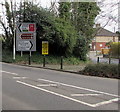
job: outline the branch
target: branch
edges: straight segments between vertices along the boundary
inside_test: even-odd
[[[0,23],[4,29],[6,37],[7,38],[9,38],[9,34],[6,27],[5,28],[5,24],[0,20]]]

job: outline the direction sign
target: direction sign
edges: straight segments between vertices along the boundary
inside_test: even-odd
[[[22,33],[21,35],[21,39],[32,39],[33,37],[33,33]]]
[[[48,41],[42,41],[42,55],[48,55]]]
[[[36,51],[36,24],[34,23],[19,23],[17,24],[16,33],[16,50],[19,51]]]
[[[30,51],[33,45],[31,41],[19,41],[18,44],[18,50],[22,51],[26,50]]]
[[[19,31],[22,32],[35,32],[35,28],[36,30],[35,25],[34,23],[20,23],[18,26]]]

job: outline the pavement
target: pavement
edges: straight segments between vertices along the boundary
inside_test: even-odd
[[[118,87],[118,81],[120,80],[114,79],[104,78],[87,76],[79,75],[73,74],[75,73],[62,72],[51,70],[39,68],[31,67],[2,63],[2,98],[3,100],[2,105],[2,109],[5,110],[73,110],[91,110],[94,112],[94,110],[99,110],[102,112],[102,110],[119,110],[118,102],[120,101],[120,97],[118,93],[119,88]]]

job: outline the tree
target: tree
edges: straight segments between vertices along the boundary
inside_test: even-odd
[[[80,3],[73,2],[72,5],[72,18],[71,20],[77,31],[79,36],[78,35],[78,40],[75,47],[74,52],[75,55],[80,57],[80,59],[86,60],[86,55],[89,50],[89,45],[91,41],[94,37],[93,38],[93,34],[95,31],[93,27],[95,23],[94,22],[95,18],[99,12],[100,10],[96,3],[84,2],[78,2]],[[82,52],[77,53],[79,52],[75,53],[75,52],[79,50],[80,51]],[[82,47],[81,45],[82,42]],[[77,50],[75,49],[79,49]]]
[[[59,2],[59,8],[58,9],[59,13],[59,17],[65,19],[66,21],[70,20],[70,16],[71,4],[70,2]]]
[[[12,4],[13,6],[12,0],[10,5],[8,2],[4,2],[6,3],[2,5],[5,6],[6,12],[5,11],[6,15],[7,25],[8,23],[7,27],[4,22],[5,21],[0,20],[0,24],[1,24],[4,30],[5,34],[3,37],[4,38],[2,44],[3,48],[7,48],[11,49],[13,44],[13,40],[11,39],[13,39],[14,29],[14,14]]]
[[[76,39],[76,33],[75,29],[70,22],[66,21],[65,19],[54,16],[54,14],[47,9],[41,7],[41,6],[33,4],[34,3],[28,2],[23,2],[25,3],[21,4],[19,8],[13,13],[16,13],[16,21],[19,22],[32,22],[36,23],[37,28],[36,32],[37,34],[36,38],[37,44],[37,51],[41,52],[41,46],[42,40],[48,40],[50,45],[50,54],[63,55],[67,56],[72,54],[73,49]],[[11,16],[6,15],[8,19],[9,20]],[[10,14],[12,14],[12,11],[9,10]],[[9,21],[8,20],[9,25],[11,21]],[[9,28],[11,27],[9,26],[8,26]]]

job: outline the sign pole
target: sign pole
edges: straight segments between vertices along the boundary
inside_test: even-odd
[[[21,58],[23,56],[23,52],[21,50]]]
[[[13,45],[14,43],[13,48],[13,58],[15,61],[15,54],[16,56],[15,47],[15,27],[14,30],[14,40]]]
[[[31,53],[32,53],[30,50],[30,55],[31,57]]]
[[[13,39],[14,37],[13,42],[13,58],[15,61],[16,50],[15,46],[16,48],[15,43],[16,31],[16,2],[15,0],[15,4],[14,11],[15,9],[14,18],[14,35]]]
[[[31,53],[29,53],[29,65],[31,65]]]
[[[43,61],[43,67],[45,67],[45,56],[44,54]]]

